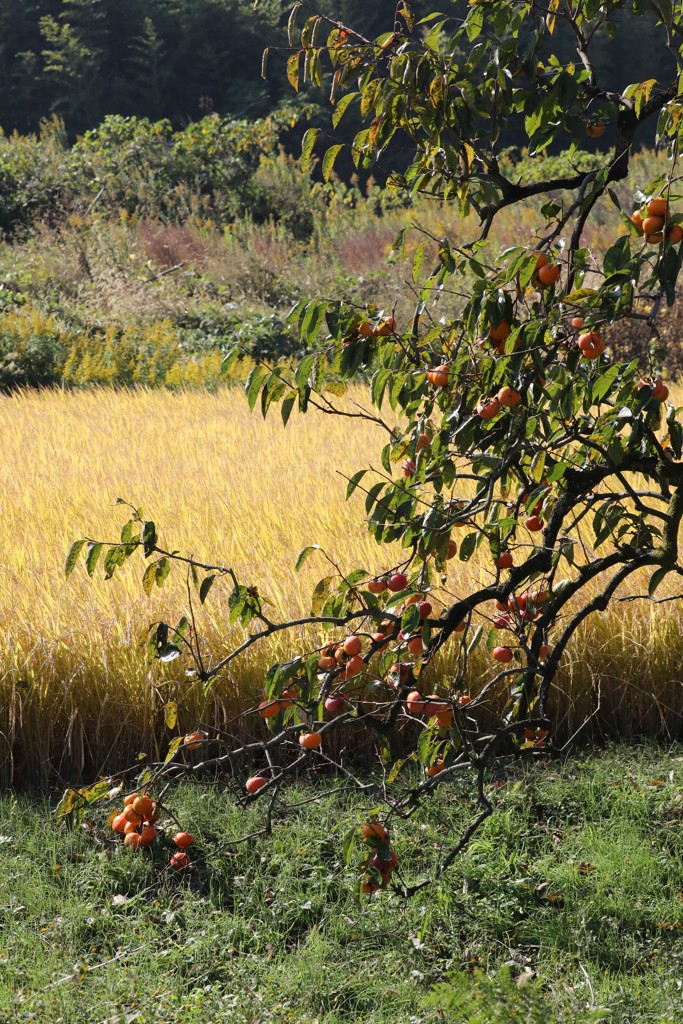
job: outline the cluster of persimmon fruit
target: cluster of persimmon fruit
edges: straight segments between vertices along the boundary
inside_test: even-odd
[[[493,396],[483,398],[477,405],[475,411],[483,419],[488,420],[497,416],[501,408],[513,408],[521,402],[521,393],[509,385],[505,385]],[[449,387],[450,377],[450,368],[448,364],[443,364],[427,372],[426,376],[428,381],[437,389],[443,389]],[[412,476],[416,471],[414,460],[410,459],[403,463],[404,476]],[[503,321],[498,328],[491,328],[489,334],[491,338],[491,331],[502,333],[506,338],[510,332],[509,325]],[[419,435],[416,449],[418,451],[429,443],[428,435]],[[504,343],[504,339],[500,342],[501,350],[496,354],[502,354]]]
[[[408,633],[401,629],[396,618],[384,618],[373,633],[366,636],[354,632],[341,639],[328,642],[319,649],[318,668],[321,673],[334,673],[338,686],[325,697],[324,708],[331,716],[351,710],[350,696],[346,684],[360,676],[366,666],[368,656],[384,649],[393,641],[398,641],[397,653],[404,651],[418,659],[425,651],[422,630],[417,626]],[[455,708],[467,706],[471,699],[466,693],[450,700],[435,693],[425,695],[409,686],[415,685],[412,662],[399,660],[390,667],[385,680],[391,689],[405,693],[406,710],[411,715],[433,721],[438,728],[447,729],[453,725]],[[519,633],[525,623],[541,615],[541,606],[548,600],[548,591],[540,590],[511,596],[505,603],[497,601],[493,626]],[[297,685],[290,685],[278,696],[264,696],[258,707],[259,714],[266,719],[274,717],[301,700]],[[388,572],[367,581],[364,586],[371,594],[398,593],[409,588],[409,579],[405,572]],[[399,608],[401,613],[412,605],[417,605],[421,622],[430,618],[434,606],[424,593],[409,594]],[[304,750],[317,750],[322,744],[321,734],[313,729],[301,731],[298,742]],[[256,796],[270,781],[269,774],[258,773],[247,778],[245,786],[248,795]],[[538,501],[525,521],[528,530],[535,532],[543,528],[541,517],[543,500],[540,496]],[[509,549],[501,549],[494,559],[495,569],[501,571],[512,568],[515,562]],[[499,662],[508,663],[514,658],[514,647],[500,644],[493,649],[492,657]],[[446,767],[442,757],[438,757],[425,769],[428,776],[436,775]],[[529,491],[523,486],[518,493],[518,502],[528,502]],[[457,553],[457,543],[449,537],[448,558]],[[546,660],[550,651],[544,642],[539,651],[540,660]],[[467,622],[462,621],[454,632],[464,631]],[[548,479],[542,479],[540,487],[549,488]],[[459,520],[453,525],[466,525],[466,520]]]
[[[544,252],[538,252],[534,272],[532,276],[532,283],[537,289],[542,290],[557,283],[561,275],[560,267],[555,263],[554,264]]]
[[[428,433],[424,432],[420,432],[415,439],[415,450],[416,456],[421,451],[427,448],[431,445],[431,439]],[[417,466],[413,458],[406,458],[402,463],[403,475],[406,477],[413,477],[417,471]],[[446,384],[438,386],[447,386],[447,382]],[[427,377],[431,376],[428,372]]]
[[[525,525],[527,530],[532,533],[538,532],[543,529],[544,524],[541,515],[543,507],[543,497],[537,503],[531,510],[530,514],[525,517]],[[518,502],[525,505],[530,496],[528,491],[521,487],[518,496]],[[498,558],[503,560],[503,564],[498,566],[498,559],[495,564],[497,568],[506,568],[507,559],[503,551]],[[542,486],[548,490],[549,486],[547,479],[542,480]]]
[[[450,366],[447,364],[442,364],[426,372],[426,376],[429,383],[439,389],[448,387],[450,380]]]
[[[360,336],[367,339],[375,337],[387,337],[395,333],[397,326],[397,322],[393,316],[389,316],[374,324],[367,320],[362,320],[358,328],[358,332]]]
[[[639,234],[645,237],[646,242],[650,244],[660,244],[664,242],[676,244],[683,240],[683,228],[679,223],[669,223],[670,210],[668,201],[662,196],[651,200],[643,207],[635,211],[631,216],[631,220]]]
[[[146,793],[132,792],[125,797],[123,809],[115,813],[111,823],[112,830],[124,837],[123,841],[125,846],[133,850],[137,850],[152,845],[158,837],[159,833],[156,823],[159,817],[159,809],[156,802]],[[190,833],[182,831],[175,835],[173,841],[178,850],[170,858],[170,866],[176,870],[186,868],[191,863],[187,850],[194,842],[194,836]]]
[[[476,412],[483,420],[490,420],[497,416],[502,408],[512,408],[521,402],[521,393],[507,384],[500,389],[495,396],[483,398],[476,406]]]
[[[299,690],[295,685],[284,689],[281,696],[277,698],[266,698],[259,704],[258,711],[261,717],[266,719],[275,717],[283,711],[295,705],[300,697]],[[314,731],[309,731],[299,734],[299,745],[306,750],[313,750],[319,748],[321,744],[321,737],[319,733]],[[256,793],[268,780],[263,776],[263,780],[260,784],[254,783],[255,788],[247,786],[248,793]]]
[[[361,837],[364,844],[370,848],[362,863],[361,890],[364,894],[368,895],[390,884],[392,875],[398,864],[398,857],[390,842],[390,837],[388,832],[380,822],[373,822],[362,826]]]
[[[511,595],[507,601],[494,600],[497,613],[492,620],[492,625],[497,629],[513,630],[521,626],[526,622],[532,621],[540,616],[543,610],[541,606],[548,600],[549,595],[547,590],[531,591],[526,594]],[[514,658],[514,648],[500,645],[493,648],[491,653],[493,658],[503,664],[509,664]],[[544,660],[548,657],[549,651],[548,645],[544,643],[540,646],[539,655],[540,659]]]
[[[597,360],[605,352],[605,343],[598,331],[590,329],[579,334],[577,345],[583,358],[589,361]],[[585,319],[579,316],[571,319],[571,325],[576,331],[581,331],[585,324]]]
[[[660,403],[664,402],[669,396],[669,389],[660,378],[650,379],[643,378],[637,384],[636,389],[639,395],[649,401],[651,400]]]
[[[653,244],[664,242],[677,243],[683,240],[683,225],[669,222],[670,214],[669,205],[666,199],[660,197],[651,200],[641,209],[634,212],[631,219],[639,233],[645,237],[647,242]],[[477,404],[475,411],[482,419],[489,420],[497,416],[502,408],[512,408],[520,402],[521,394],[514,388],[508,385],[500,389],[497,395],[485,397]],[[584,318],[576,316],[571,319],[571,327],[579,332],[577,344],[583,358],[589,361],[597,360],[605,351],[605,344],[599,332],[593,328],[581,331],[585,324]],[[531,252],[537,256],[531,283],[541,291],[556,284],[561,275],[560,267],[544,252]],[[510,323],[503,318],[497,325],[489,324],[487,335],[478,339],[478,345],[483,348],[490,344],[494,353],[499,356],[504,355],[506,342],[512,330]],[[446,362],[429,370],[426,375],[428,382],[439,390],[450,386],[450,367]],[[404,464],[405,475],[414,473],[414,464]]]
[[[637,230],[651,244],[683,242],[683,225],[670,221],[670,210],[668,201],[661,196],[651,200],[632,214],[631,220]],[[597,360],[605,352],[605,343],[599,332],[593,328],[581,331],[585,324],[584,318],[576,316],[571,319],[571,327],[579,332],[577,345],[583,358],[589,361]],[[482,398],[474,410],[482,419],[489,420],[497,416],[502,408],[512,408],[520,402],[521,394],[509,385],[502,388],[496,395]],[[531,251],[537,257],[531,282],[540,291],[557,284],[561,275],[561,269],[546,253]],[[489,345],[497,356],[504,355],[506,342],[512,330],[511,324],[502,318],[496,325],[489,324],[487,335],[478,339],[478,345],[483,348]],[[438,390],[448,388],[451,383],[451,368],[446,362],[428,370],[426,375],[428,382]],[[404,475],[413,475],[415,470],[413,461],[409,460],[404,465]]]
[[[535,729],[527,728],[524,731],[524,744],[538,748],[545,747],[547,738],[550,736],[550,730],[537,727]]]
[[[271,699],[265,698],[259,705],[258,710],[261,717],[265,719],[274,718],[289,707],[293,706],[299,697],[298,687],[294,686],[284,689],[280,697]]]
[[[417,690],[413,690],[406,696],[406,708],[411,715],[428,719],[434,719],[439,728],[449,728],[453,725],[454,715],[452,703],[436,694],[424,696]]]

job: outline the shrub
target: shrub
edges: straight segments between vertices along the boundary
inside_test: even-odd
[[[8,137],[0,133],[0,235],[11,236],[28,229],[37,219],[55,224],[63,217],[69,204],[69,187],[66,170],[66,140],[62,122],[57,118],[42,123],[39,135],[22,136],[16,133]]]
[[[54,316],[44,314],[29,304],[16,309],[8,309],[0,313],[0,389],[8,391],[27,386],[37,387],[53,385],[61,381],[65,358],[72,340],[70,334],[62,327]]]

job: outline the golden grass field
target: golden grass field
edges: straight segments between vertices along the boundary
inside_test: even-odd
[[[231,566],[287,616],[307,611],[313,585],[326,572],[320,555],[311,556],[298,576],[292,571],[296,555],[305,544],[318,543],[337,556],[342,566],[381,570],[391,559],[365,532],[361,499],[344,502],[345,474],[377,460],[382,433],[364,422],[314,414],[292,418],[285,432],[276,410],[267,420],[249,412],[242,392],[234,389],[218,392],[104,391],[23,393],[0,399],[2,509],[0,533],[0,783],[30,784],[98,772],[127,762],[143,750],[154,758],[166,748],[162,704],[173,696],[182,704],[181,730],[197,719],[225,722],[255,700],[266,668],[282,654],[305,650],[316,637],[296,635],[263,644],[235,663],[205,700],[200,686],[185,681],[177,661],[165,674],[147,665],[140,642],[147,624],[167,615],[174,622],[186,609],[185,579],[177,570],[163,589],[146,598],[140,584],[145,562],[135,557],[107,583],[100,572],[90,581],[81,562],[67,581],[63,563],[71,541],[82,536],[117,540],[125,512],[113,505],[118,496],[129,500],[157,522],[163,545]],[[680,668],[683,642],[679,604],[618,603],[607,613],[593,616],[574,639],[563,666],[555,705],[558,733],[568,737],[593,713],[584,735],[645,731],[662,737],[679,728],[683,706]],[[226,604],[216,585],[198,619],[215,662],[241,634],[225,628]],[[453,567],[448,587],[460,595],[486,578],[486,567]],[[483,650],[472,663],[473,690],[491,668]],[[433,670],[437,680],[448,677],[449,665],[445,656]]]

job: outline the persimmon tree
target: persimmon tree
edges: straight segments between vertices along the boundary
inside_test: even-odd
[[[550,744],[550,689],[571,637],[589,615],[605,608],[634,573],[647,573],[650,601],[666,574],[683,575],[677,542],[683,509],[683,432],[678,411],[668,399],[657,322],[663,303],[673,304],[683,254],[677,161],[683,118],[678,71],[670,82],[636,80],[619,94],[603,88],[590,59],[596,41],[618,31],[618,16],[642,18],[649,31],[658,31],[678,70],[683,66],[683,23],[666,0],[475,0],[424,20],[403,0],[385,34],[372,40],[298,2],[289,17],[288,76],[295,89],[305,82],[331,89],[332,132],[309,128],[303,139],[303,162],[320,152],[322,174],[328,179],[343,146],[332,133],[348,110],[356,106],[365,120],[349,149],[359,170],[382,163],[391,189],[450,205],[472,229],[468,242],[402,230],[394,243],[395,258],[411,251],[406,287],[416,294],[412,320],[397,324],[393,310],[319,297],[297,304],[290,316],[308,353],[295,366],[257,364],[246,381],[247,400],[265,416],[278,406],[285,426],[294,409],[367,417],[383,427],[386,441],[373,468],[361,467],[349,478],[347,496],[364,493],[368,530],[380,545],[399,542],[404,556],[378,577],[326,554],[331,569],[314,588],[311,613],[286,622],[272,619],[258,583],[258,568],[244,581],[229,566],[180,554],[160,543],[156,526],[133,507],[116,543],[87,538],[71,547],[67,573],[82,555],[91,576],[100,561],[108,578],[139,551],[148,562],[141,583],[146,590],[163,583],[172,567],[188,573],[188,608],[178,624],[156,623],[148,634],[151,660],[188,656],[207,689],[244,651],[281,631],[322,626],[330,641],[268,670],[258,711],[271,730],[268,739],[235,745],[218,729],[175,739],[165,763],[147,769],[142,782],[153,793],[187,773],[226,767],[245,801],[266,801],[266,831],[287,779],[322,758],[334,730],[356,728],[390,751],[392,734],[408,719],[420,725],[414,756],[424,771],[418,780],[399,762],[365,782],[339,764],[347,781],[383,807],[363,829],[362,886],[367,893],[390,882],[396,862],[387,830],[393,818],[412,816],[423,798],[465,771],[473,772],[477,807],[471,822],[443,858],[438,875],[452,863],[493,808],[487,794],[487,772],[498,754]],[[567,146],[567,166],[583,139],[595,138],[595,169],[525,183],[506,168],[500,154],[512,132],[523,136],[532,155]],[[230,622],[244,626],[244,640],[211,668],[191,612],[219,584],[229,589]],[[637,130],[648,122],[670,158],[665,175],[639,183],[632,209],[623,210],[612,185],[626,178]],[[496,219],[502,209],[537,202],[543,229],[502,252],[496,242]],[[644,322],[651,336],[643,353],[648,369],[618,360],[603,336],[629,318]],[[448,560],[470,561],[475,555],[489,567],[488,580],[454,596],[446,587]],[[614,241],[601,253],[584,245],[585,230],[599,202],[613,203]],[[437,680],[436,693],[424,693],[423,672],[447,644],[459,650],[457,673]],[[468,692],[468,661],[479,644],[487,645],[491,675],[477,693]],[[350,409],[338,398],[347,382],[361,373],[369,378],[367,407]],[[430,880],[407,881],[399,873],[391,884],[408,896]],[[186,747],[206,747],[206,756],[189,765],[181,754]],[[296,562],[321,556],[312,538]],[[86,796],[70,793],[61,811],[73,811]],[[246,780],[245,762],[256,757],[263,769]],[[555,55],[559,39],[568,60]]]

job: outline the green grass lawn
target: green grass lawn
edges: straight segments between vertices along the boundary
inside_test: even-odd
[[[0,1020],[9,1022],[242,1024],[293,1021],[303,1024],[417,1024],[421,1022],[608,1022],[683,1022],[683,746],[673,748],[619,748],[526,766],[511,763],[500,769],[489,790],[498,809],[442,881],[418,894],[407,906],[395,895],[381,892],[359,904],[354,894],[355,871],[341,857],[342,836],[371,811],[343,795],[303,805],[276,822],[272,836],[229,848],[226,842],[260,826],[262,807],[237,810],[220,786],[180,789],[172,800],[180,821],[197,835],[195,868],[183,878],[166,870],[169,846],[135,854],[119,846],[97,820],[95,830],[56,827],[44,802],[24,798],[0,797]],[[411,882],[427,872],[470,813],[469,791],[450,785],[408,822],[396,824],[392,836],[403,876]],[[324,793],[329,783],[288,795],[289,803]],[[224,852],[202,859],[216,841],[224,843]]]

